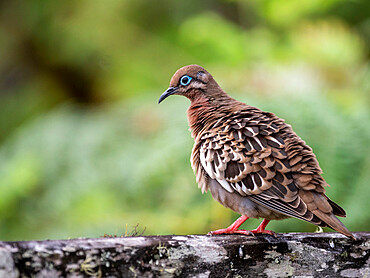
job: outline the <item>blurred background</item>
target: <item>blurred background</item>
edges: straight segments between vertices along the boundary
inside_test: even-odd
[[[204,66],[230,95],[249,104],[274,113],[285,119],[316,153],[328,184],[327,195],[346,209],[348,217],[342,221],[353,231],[370,230],[370,77],[369,58],[370,32],[370,1],[318,0],[242,0],[194,1],[147,0],[65,1],[12,0],[0,3],[0,240],[52,239],[141,234],[198,234],[227,226],[239,216],[220,205],[208,194],[202,195],[196,184],[189,162],[193,141],[188,130],[186,111],[189,104],[188,99],[174,96],[157,106],[158,98],[167,88],[172,75],[179,67],[194,63]],[[268,227],[278,232],[301,231],[315,232],[316,226],[295,219],[271,222]],[[251,230],[259,224],[259,220],[248,220],[242,227]]]

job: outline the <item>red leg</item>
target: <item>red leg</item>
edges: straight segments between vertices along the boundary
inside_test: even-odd
[[[269,234],[275,237],[276,237],[276,233],[273,233],[275,232],[269,230],[265,230],[265,229],[267,225],[270,221],[271,220],[264,219],[261,223],[255,230],[251,230],[251,232],[255,234],[262,233]]]
[[[232,224],[227,228],[225,229],[221,229],[214,231],[209,232],[208,235],[226,234],[230,234],[235,233],[240,231],[238,229],[249,217],[242,215]]]
[[[249,231],[250,230],[238,230],[238,229],[249,217],[243,215],[237,219],[234,223],[227,228],[225,229],[221,229],[214,231],[209,232],[208,235],[230,234],[231,234],[235,233],[247,235],[252,235],[262,233],[268,234],[273,236],[276,237],[276,235],[273,231],[265,230],[266,227],[270,220],[268,220],[264,219],[261,223],[257,228],[257,229]]]

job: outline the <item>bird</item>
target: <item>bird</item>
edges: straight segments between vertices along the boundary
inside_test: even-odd
[[[246,235],[265,234],[276,236],[275,232],[266,229],[267,224],[272,220],[281,220],[291,217],[303,220],[322,227],[328,226],[346,236],[355,240],[354,236],[336,216],[346,217],[345,210],[328,198],[325,194],[325,188],[328,184],[321,175],[323,173],[316,157],[312,150],[293,130],[291,126],[273,113],[264,111],[234,99],[221,88],[210,73],[201,66],[193,64],[178,69],[171,79],[169,88],[160,97],[158,103],[172,95],[179,95],[187,97],[190,101],[190,105],[187,111],[188,122],[194,142],[190,161],[199,187],[203,193],[210,191],[213,198],[226,207],[241,215],[233,224],[226,228],[209,232],[208,235],[231,234],[242,234]],[[239,228],[248,218],[263,218],[261,223],[255,230],[244,230]]]

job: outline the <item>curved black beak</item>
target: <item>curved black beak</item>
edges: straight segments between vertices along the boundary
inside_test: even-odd
[[[158,104],[160,103],[169,96],[177,92],[177,87],[169,87],[160,97],[158,103]]]

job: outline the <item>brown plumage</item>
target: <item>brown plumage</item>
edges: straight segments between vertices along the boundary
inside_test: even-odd
[[[335,215],[345,217],[345,211],[326,196],[324,188],[327,184],[321,175],[322,171],[312,150],[292,129],[289,125],[275,115],[237,101],[226,94],[208,72],[203,68],[197,65],[190,65],[179,69],[171,79],[170,88],[160,97],[159,103],[170,95],[174,94],[186,96],[191,102],[188,112],[188,120],[195,142],[191,158],[191,163],[199,186],[203,192],[211,191],[213,197],[223,205],[243,215],[229,228],[216,231],[210,234],[231,233],[239,233],[250,234],[250,231],[236,230],[248,217],[265,219],[253,233],[265,232],[272,234],[271,230],[266,232],[265,227],[270,220],[293,217],[304,220],[319,226],[328,226],[349,237],[354,238],[350,232],[338,219]]]

